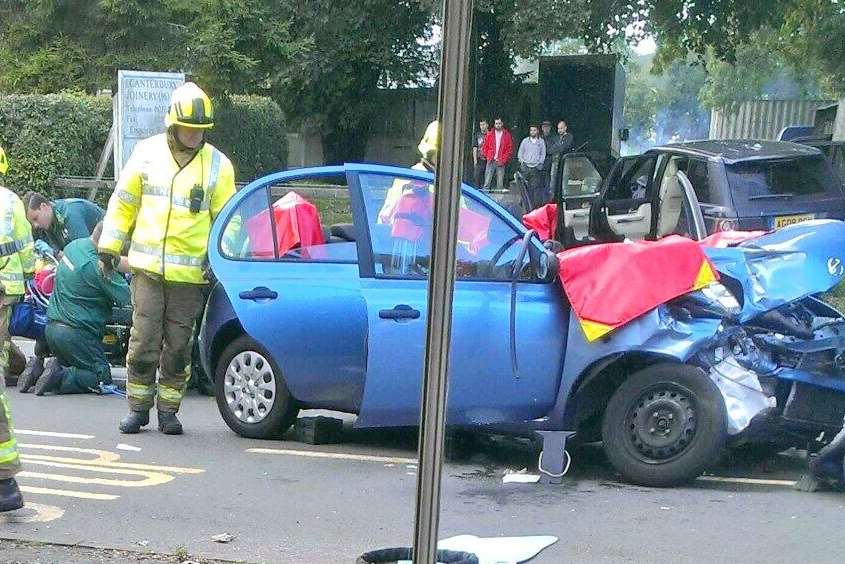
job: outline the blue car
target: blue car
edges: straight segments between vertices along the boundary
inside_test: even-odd
[[[293,424],[300,408],[321,408],[357,414],[356,427],[393,427],[418,425],[423,365],[430,230],[425,207],[431,188],[431,173],[362,163],[279,172],[255,181],[238,192],[216,220],[210,236],[209,260],[218,281],[213,287],[198,339],[205,369],[214,378],[219,411],[230,428],[244,437],[277,438]],[[695,478],[717,459],[723,448],[751,427],[752,419],[776,418],[774,395],[750,396],[745,390],[772,367],[748,352],[756,341],[734,323],[747,300],[738,299],[718,283],[659,306],[597,341],[588,342],[558,283],[556,257],[512,215],[481,192],[465,185],[462,190],[447,417],[449,425],[543,435],[546,462],[559,459],[567,438],[577,432],[581,440],[602,440],[610,461],[627,480],[662,487]],[[331,215],[340,220],[317,234],[306,206],[292,210],[290,192],[330,184],[333,205],[323,206],[323,221]],[[719,260],[740,270],[743,250],[725,249]],[[789,288],[771,308],[783,307],[791,291],[800,300],[806,293]],[[845,244],[845,225],[839,224],[822,237],[837,237]],[[818,316],[835,317],[831,310],[813,304]],[[843,276],[839,270],[823,281],[832,285]],[[760,290],[749,282],[749,293]]]

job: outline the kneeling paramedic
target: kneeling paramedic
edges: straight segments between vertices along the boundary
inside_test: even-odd
[[[91,201],[77,198],[59,199],[51,201],[38,192],[29,191],[23,197],[27,218],[32,227],[36,251],[49,252],[60,260],[66,246],[73,241],[90,237],[94,229],[103,219],[105,211]],[[28,393],[44,371],[44,358],[50,355],[45,338],[36,339],[33,357],[29,358],[19,380],[19,392]]]
[[[20,468],[17,446],[13,431],[9,403],[5,393],[5,373],[8,368],[10,342],[9,325],[13,305],[24,295],[25,281],[33,277],[35,266],[31,230],[26,218],[24,206],[22,202],[14,192],[0,185],[0,512],[10,511],[23,507],[23,501],[20,490],[14,478]],[[4,151],[0,147],[0,180],[8,171],[8,161]]]
[[[114,304],[120,307],[128,305],[130,298],[128,285],[120,274],[113,272],[106,278],[99,269],[97,248],[103,224],[98,224],[90,238],[78,239],[68,244],[56,271],[55,286],[47,311],[48,323],[44,334],[54,358],[48,361],[44,370],[35,385],[36,396],[47,393],[72,394],[99,391],[100,384],[112,384],[111,370],[101,341]]]
[[[185,391],[191,354],[191,339],[194,323],[203,305],[203,287],[206,283],[207,247],[210,228],[214,219],[235,191],[233,166],[225,155],[203,139],[204,130],[214,126],[211,99],[195,84],[187,83],[174,90],[165,122],[168,132],[140,141],[123,171],[109,203],[99,247],[100,261],[105,275],[113,269],[125,244],[129,243],[128,259],[132,274],[131,289],[133,316],[127,359],[129,413],[120,423],[121,433],[136,433],[149,422],[149,410],[157,404],[159,430],[166,434],[182,434],[182,426],[176,416]],[[156,384],[157,369],[161,376]]]

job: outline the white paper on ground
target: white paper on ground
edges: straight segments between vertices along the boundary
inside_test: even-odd
[[[460,535],[439,541],[437,549],[468,552],[476,555],[480,564],[516,564],[528,561],[537,555],[544,549],[558,541],[558,537],[552,536],[499,537],[491,538],[482,538],[471,535]],[[412,564],[408,561],[403,561],[399,564]]]
[[[530,474],[510,473],[504,475],[502,479],[502,483],[535,483],[539,481],[541,475]]]
[[[122,443],[120,443],[115,447],[119,450],[138,452],[142,450],[141,448],[126,444]]]

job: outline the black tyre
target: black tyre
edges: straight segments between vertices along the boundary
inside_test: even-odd
[[[660,487],[671,486],[695,479],[710,465],[718,461],[726,440],[726,412],[719,388],[699,369],[683,364],[659,364],[640,370],[630,377],[616,390],[606,408],[602,426],[602,436],[606,455],[614,467],[629,481],[642,485]]]
[[[240,336],[225,348],[215,368],[215,394],[218,408],[226,424],[239,435],[251,438],[278,438],[295,422],[298,410],[295,400],[291,396],[277,364],[266,350],[247,336]]]

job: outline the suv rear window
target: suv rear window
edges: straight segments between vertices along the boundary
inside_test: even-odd
[[[822,193],[835,184],[828,164],[822,156],[787,159],[746,161],[725,166],[732,193],[751,199],[765,199],[774,195],[786,194],[805,195]]]

